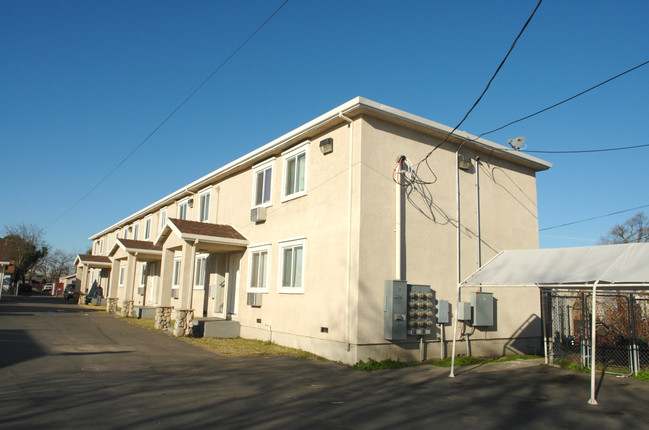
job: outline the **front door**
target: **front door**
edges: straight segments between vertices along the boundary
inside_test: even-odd
[[[227,318],[230,319],[233,315],[237,316],[238,311],[240,272],[240,262],[243,255],[242,253],[234,253],[229,255],[228,270],[227,301]]]
[[[227,254],[222,253],[216,255],[216,270],[215,283],[211,285],[212,290],[211,294],[213,298],[213,313],[215,317],[226,318],[225,306],[226,294],[225,295]]]
[[[159,275],[158,269],[159,265],[157,262],[147,263],[146,289],[146,305],[153,306],[157,304]]]

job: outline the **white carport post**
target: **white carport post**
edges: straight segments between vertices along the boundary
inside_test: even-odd
[[[449,376],[451,378],[455,377],[454,372],[454,364],[456,352],[456,348],[457,326],[457,311],[461,297],[461,285],[462,284],[458,283],[457,290],[457,296],[453,326],[453,331],[452,336],[453,334],[452,351],[451,364],[451,368]]]
[[[591,396],[587,404],[598,405],[598,403],[595,398],[596,384],[596,315],[596,292],[599,281],[598,279],[593,285],[592,298],[591,332]]]

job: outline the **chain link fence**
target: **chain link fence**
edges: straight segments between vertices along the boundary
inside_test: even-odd
[[[596,366],[598,370],[616,374],[629,375],[649,370],[649,292],[602,291],[597,293],[596,338]],[[584,290],[555,290],[542,290],[543,308],[546,340],[548,347],[548,357],[551,363],[559,364],[581,368],[590,368],[591,364],[592,293]]]

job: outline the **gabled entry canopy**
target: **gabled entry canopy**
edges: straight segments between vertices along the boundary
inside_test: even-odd
[[[77,266],[81,264],[91,268],[111,268],[111,261],[108,257],[88,254],[78,254],[73,265]]]
[[[216,224],[169,218],[164,228],[154,242],[154,246],[162,246],[171,233],[175,234],[180,238],[187,241],[192,241],[196,243],[197,248],[211,252],[223,252],[241,250],[247,248],[249,241],[233,227],[229,225]]]
[[[143,261],[155,261],[161,259],[162,251],[162,247],[153,245],[153,242],[147,241],[143,241],[120,238],[119,237],[109,252],[110,257],[114,256],[118,249],[121,249],[128,253],[137,255],[138,260]]]
[[[618,288],[633,287],[649,287],[649,243],[629,243],[623,244],[568,248],[521,250],[504,250],[481,268],[462,282],[462,286],[559,286],[574,287],[580,285],[588,286],[599,280],[599,287],[614,287]]]

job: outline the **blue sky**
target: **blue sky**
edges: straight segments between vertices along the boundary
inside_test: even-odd
[[[57,222],[51,224],[114,167],[166,117],[283,2],[279,1],[14,1],[0,0],[0,138],[3,194],[0,227],[22,222],[47,227],[46,238],[53,247],[83,253],[89,246],[88,237],[162,197],[358,95],[452,126],[456,125],[477,98],[537,2],[314,1],[292,0],[236,55],[189,102],[105,182]],[[647,60],[649,2],[562,2],[545,0],[485,97],[460,129],[477,135],[551,105]],[[649,65],[564,105],[487,137],[500,144],[515,136],[527,136],[527,150],[579,150],[646,144],[649,107]],[[649,204],[648,148],[627,151],[572,155],[542,154],[554,167],[538,174],[539,228],[543,228]],[[591,245],[614,225],[632,216],[636,211],[539,233],[541,248]]]

